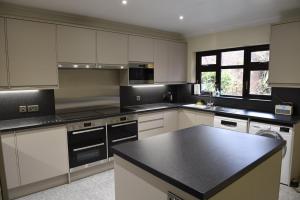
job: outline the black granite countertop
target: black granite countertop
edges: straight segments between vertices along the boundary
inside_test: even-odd
[[[117,116],[131,114],[138,114],[169,109],[182,108],[202,111],[215,113],[217,115],[221,115],[231,117],[242,118],[265,122],[268,123],[277,123],[290,126],[300,121],[300,117],[286,116],[275,115],[271,113],[266,113],[247,110],[240,109],[228,108],[216,106],[211,108],[205,107],[194,106],[194,104],[168,103],[159,103],[155,104],[148,104],[133,106],[126,107],[125,109],[121,109],[117,111],[110,111],[102,113],[100,109],[98,114],[93,116],[81,118],[73,118],[65,117],[62,115],[53,115],[36,117],[28,118],[22,118],[7,120],[0,120],[0,130],[1,134],[11,131],[20,130],[28,128],[34,128],[38,127],[55,125],[71,123],[75,122],[84,121],[107,118]]]
[[[169,183],[194,196],[201,199],[208,199],[232,183],[280,150],[285,144],[283,141],[241,133],[205,126],[199,126],[185,129],[138,141],[119,145],[113,147],[115,154]]]

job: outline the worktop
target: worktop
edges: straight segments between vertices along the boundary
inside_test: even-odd
[[[201,111],[214,113],[217,115],[221,115],[231,117],[248,119],[271,123],[277,123],[289,126],[293,126],[295,124],[300,121],[300,116],[286,116],[276,115],[271,113],[267,113],[248,110],[242,109],[229,108],[217,106],[211,107],[199,106],[195,106],[195,104],[171,103],[157,103],[155,104],[149,104],[132,106],[126,107],[117,112],[106,113],[104,114],[99,111],[99,114],[91,117],[81,118],[75,118],[71,119],[65,118],[61,114],[54,115],[42,116],[27,118],[22,118],[7,120],[0,120],[0,132],[4,132],[20,130],[28,128],[35,128],[44,126],[48,126],[71,123],[75,122],[92,120],[124,115],[131,114],[140,114],[150,112],[166,110],[171,109],[179,109],[181,108]]]
[[[208,199],[216,194],[240,178],[272,156],[281,150],[285,142],[268,138],[225,130],[206,126],[198,126],[173,132],[144,140],[118,145],[113,148],[116,155],[162,180],[199,199]]]

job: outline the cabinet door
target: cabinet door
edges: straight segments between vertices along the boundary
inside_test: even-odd
[[[197,113],[199,121],[199,125],[213,126],[212,127],[214,126],[214,114],[212,113],[197,111]]]
[[[58,58],[58,62],[79,63],[96,63],[96,31],[89,29],[57,25],[57,38]]]
[[[143,62],[150,63],[154,62],[154,40],[150,38],[148,38],[137,36],[129,36],[129,61],[134,62]]]
[[[44,23],[11,19],[7,19],[7,34],[8,46],[9,68],[10,85],[18,87],[23,86],[58,86],[58,76],[56,64],[55,34],[55,25]]]
[[[300,87],[300,78],[299,80],[300,68],[299,66],[300,60],[299,54],[300,50],[300,22],[294,22],[290,23],[272,26],[271,41],[271,48],[270,52],[271,54],[270,61],[270,65],[269,72],[270,70],[269,80],[270,84],[274,86],[285,86],[283,85],[290,86],[296,86],[296,85]]]
[[[7,65],[6,58],[7,60],[6,54],[5,29],[5,25],[4,18],[0,18],[0,87],[7,87],[8,85],[8,80]]]
[[[68,173],[68,167],[67,132],[65,127],[50,127],[52,128],[38,129],[17,133],[17,142],[19,161],[20,174],[21,180],[21,184],[24,185],[55,177],[61,175]]]
[[[178,111],[176,110],[169,110],[164,112],[164,126],[165,130],[163,131],[168,132],[176,131],[178,128]]]
[[[196,126],[200,124],[199,119],[199,117],[197,113],[198,112],[186,110],[181,110],[179,113],[179,129],[182,129],[191,127]]]
[[[176,82],[174,83],[186,82],[186,76],[187,64],[186,54],[187,52],[186,45],[182,43],[170,43],[169,48],[169,71],[168,69],[169,75],[169,82]]]
[[[161,40],[155,40],[154,59],[154,64],[155,68],[154,75],[155,83],[167,83],[168,81],[168,77],[169,69],[168,71],[169,62],[168,58],[169,48],[169,42]]]
[[[115,65],[127,65],[128,63],[128,35],[116,33],[106,32],[99,32],[101,31],[97,32],[97,55],[98,63]]]
[[[3,135],[1,136],[2,148],[3,157],[4,163],[4,167],[6,178],[7,185],[8,189],[14,188],[20,186],[20,180],[18,164],[17,157],[16,141],[15,134],[11,133],[12,134]]]

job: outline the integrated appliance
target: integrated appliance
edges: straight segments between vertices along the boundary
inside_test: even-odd
[[[248,131],[248,122],[249,121],[240,119],[224,117],[220,116],[215,116],[214,119],[214,127],[226,129],[240,132],[247,133]]]
[[[71,123],[67,125],[68,135],[69,162],[70,168],[70,172],[72,172],[85,168],[93,166],[107,162],[109,158],[113,156],[111,148],[114,145],[122,143],[131,141],[138,140],[138,130],[137,115],[133,114],[125,115],[94,120]],[[79,113],[78,112],[75,117],[79,117]],[[87,112],[83,115],[87,118]]]
[[[286,141],[286,146],[283,152],[283,156],[281,170],[281,177],[280,181],[281,183],[286,185],[290,185],[291,181],[291,171],[292,153],[294,137],[294,133],[293,128],[284,126],[281,126],[268,124],[256,122],[250,122],[249,134],[253,134],[260,135],[269,137],[274,138],[278,138],[282,139]]]
[[[154,64],[152,63],[130,63],[129,66],[129,84],[154,84]]]
[[[287,115],[291,116],[293,113],[293,106],[291,105],[276,105],[275,108],[275,114],[283,115]]]

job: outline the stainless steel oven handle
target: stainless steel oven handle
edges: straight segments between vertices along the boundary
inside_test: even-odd
[[[100,127],[102,128],[87,129],[89,130],[77,131],[71,133],[74,135],[90,132],[95,131],[104,130],[104,127]]]
[[[135,121],[133,122],[124,123],[120,124],[112,125],[112,128],[125,126],[128,125],[134,124],[138,123]]]
[[[137,136],[132,136],[128,137],[120,139],[112,140],[112,144],[113,143],[119,142],[131,139],[137,138]]]
[[[80,148],[74,149],[72,150],[75,152],[81,151],[84,150],[93,148],[102,146],[106,145],[104,143],[100,143],[100,144],[93,145]]]

